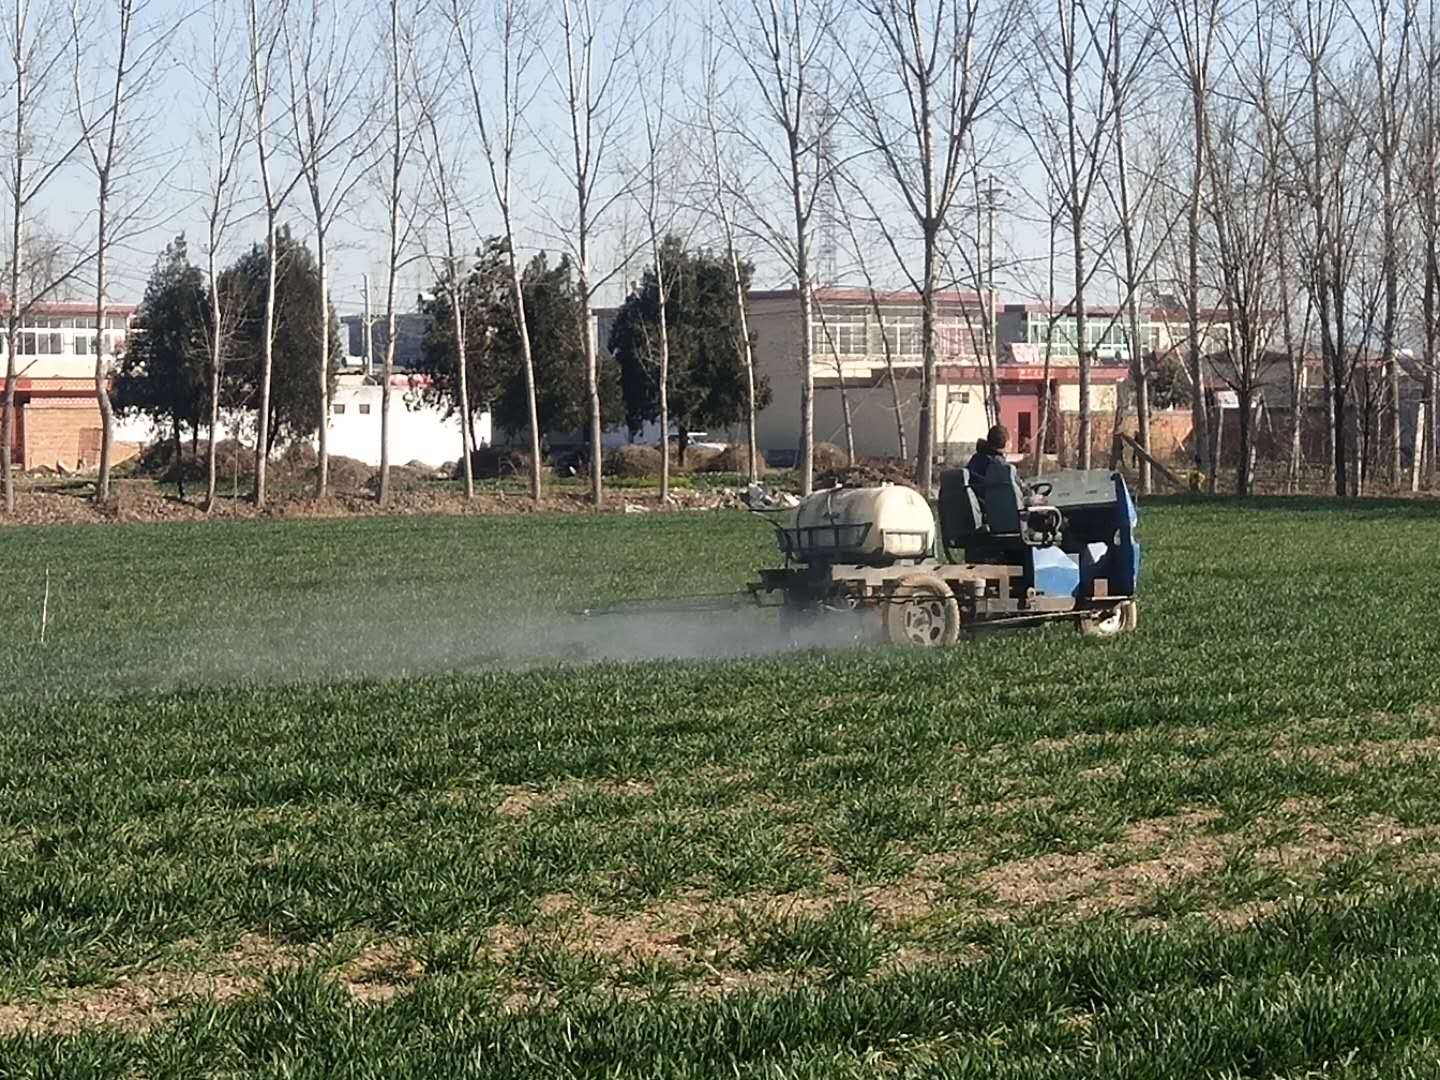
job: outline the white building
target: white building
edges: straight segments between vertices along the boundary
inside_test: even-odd
[[[424,403],[425,376],[393,375],[391,382],[389,438],[391,463],[404,464],[414,460],[435,467],[458,460],[463,456],[459,413],[446,418],[444,408]],[[352,458],[376,467],[380,462],[380,429],[382,386],[357,374],[341,374],[336,381],[328,423],[327,445],[330,454]],[[490,445],[492,432],[491,417],[488,411],[475,416],[473,430],[477,448]]]

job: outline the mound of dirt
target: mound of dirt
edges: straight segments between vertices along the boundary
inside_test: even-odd
[[[710,458],[700,467],[699,471],[708,472],[737,473],[748,476],[749,466],[749,454],[747,446],[734,444],[719,452]],[[757,448],[756,456],[757,474],[763,475],[767,467],[763,454]]]
[[[686,449],[683,465],[679,464],[678,446],[673,459],[676,463],[676,467],[691,472],[698,472],[709,471],[709,464],[723,452],[710,447],[697,447],[691,446]]]
[[[640,478],[658,476],[661,471],[662,459],[660,451],[656,448],[639,445],[625,445],[606,453],[603,465],[605,475],[628,478]]]
[[[391,465],[389,472],[390,488],[391,492],[414,491],[424,487],[435,470],[423,465],[418,468],[408,465]],[[380,476],[376,468],[363,483],[364,489],[372,493],[378,493]]]
[[[472,474],[475,479],[497,479],[528,476],[530,467],[530,456],[518,450],[505,447],[483,447],[471,451],[471,462]],[[461,463],[457,461],[453,468],[453,477],[459,479],[462,475]]]
[[[817,471],[815,485],[816,489],[835,486],[858,487],[877,486],[888,483],[914,487],[914,479],[910,468],[901,462],[886,460],[863,460],[852,466],[823,472]]]
[[[180,479],[187,483],[204,482],[208,474],[208,443],[202,442],[192,451],[188,440],[182,444],[178,468],[176,464],[173,441],[159,441],[145,446],[134,460],[132,474],[140,477],[171,480]],[[223,440],[216,443],[217,477],[232,479],[238,474],[243,484],[254,475],[254,450],[234,440]]]

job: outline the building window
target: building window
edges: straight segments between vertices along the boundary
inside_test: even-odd
[[[37,354],[37,345],[36,334],[32,332],[24,332],[20,334],[20,344],[19,353],[22,355],[32,356]]]
[[[833,352],[843,356],[863,356],[868,354],[867,308],[860,306],[833,306],[828,304],[815,309],[812,326],[812,347],[814,351],[823,355],[829,355]]]
[[[917,319],[902,318],[887,322],[885,333],[891,349],[897,356],[918,356],[922,351],[922,329]]]
[[[106,318],[107,328],[114,330],[124,330],[127,326],[127,317],[112,315]]]
[[[358,405],[358,412],[362,415],[368,415],[372,409],[369,403],[362,403]]]
[[[337,415],[345,413],[345,405],[341,403],[336,403],[332,405],[332,412]]]

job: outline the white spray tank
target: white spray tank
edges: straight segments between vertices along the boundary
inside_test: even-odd
[[[923,559],[932,552],[935,526],[933,512],[928,502],[918,491],[903,485],[887,484],[875,487],[828,489],[804,498],[788,515],[780,540],[790,557],[802,562],[819,560],[866,563],[882,565],[904,560]]]

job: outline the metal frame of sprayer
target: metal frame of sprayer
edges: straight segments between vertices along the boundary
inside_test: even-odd
[[[763,570],[747,590],[757,603],[778,608],[782,619],[797,627],[822,616],[860,616],[893,643],[930,648],[952,644],[964,633],[1068,620],[1088,635],[1110,637],[1136,628],[1140,557],[1137,508],[1120,472],[1065,470],[1024,487],[1012,466],[995,464],[978,486],[964,469],[944,472],[934,510],[938,521],[930,551],[924,557],[848,560],[832,553],[862,548],[877,523],[866,522],[800,527],[773,519],[794,509],[764,498],[752,499],[749,507],[774,525],[784,566]]]

